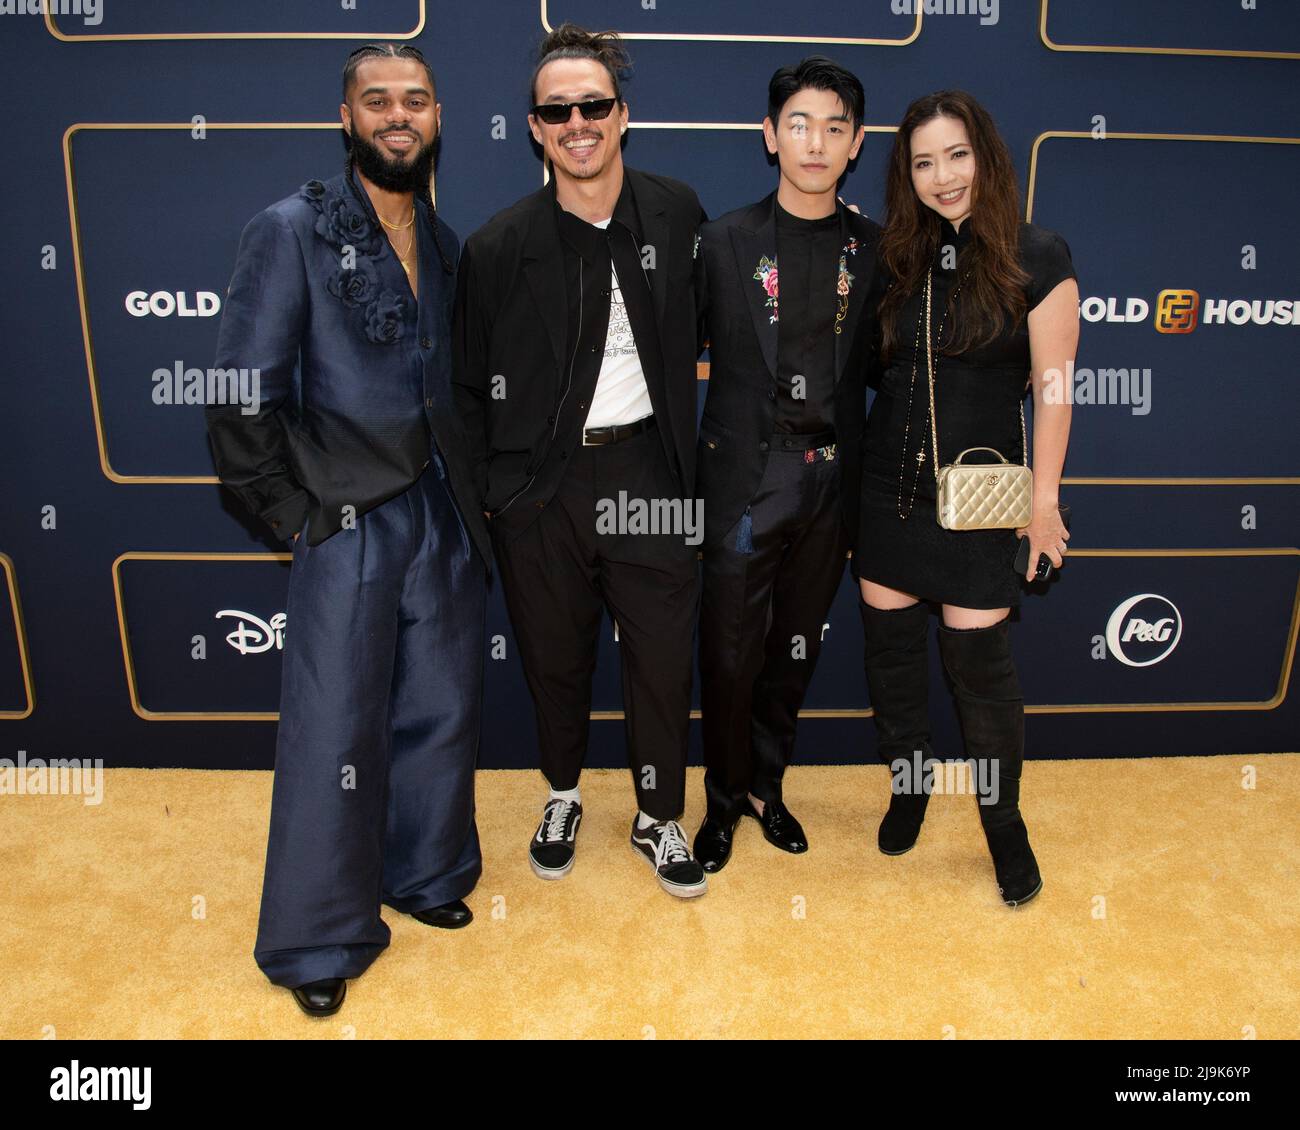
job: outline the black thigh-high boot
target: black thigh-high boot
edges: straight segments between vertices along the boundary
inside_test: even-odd
[[[914,846],[924,819],[931,784],[933,752],[930,745],[930,727],[928,711],[928,648],[929,608],[923,601],[900,609],[881,610],[858,599],[864,628],[866,677],[877,730],[879,756],[892,770],[890,806],[878,830],[878,848],[887,855],[901,855]],[[905,762],[906,768],[893,767],[900,758]]]
[[[994,625],[977,629],[953,629],[939,625],[940,652],[952,682],[968,759],[975,759],[978,782],[990,782],[995,771],[999,793],[996,803],[988,804],[981,797],[978,808],[1003,901],[1013,907],[1034,897],[1042,889],[1042,881],[1019,808],[1024,742],[1024,709],[1020,684],[1009,646],[1009,617]]]

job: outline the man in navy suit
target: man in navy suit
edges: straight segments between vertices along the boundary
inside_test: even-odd
[[[345,173],[316,181],[253,217],[243,233],[219,333],[217,366],[259,369],[261,400],[255,415],[216,405],[206,410],[215,463],[223,483],[280,537],[293,543],[272,808],[255,959],[272,983],[289,988],[308,1015],[328,1016],[342,1006],[348,978],[359,976],[390,942],[381,902],[439,928],[464,926],[473,918],[463,901],[482,872],[472,796],[480,717],[485,586],[491,548],[450,397],[450,332],[459,242],[435,213],[429,189],[440,122],[433,74],[418,49],[372,43],[352,53],[344,69],[341,114],[350,149]]]

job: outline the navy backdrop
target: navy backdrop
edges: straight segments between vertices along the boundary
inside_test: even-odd
[[[878,216],[891,129],[912,97],[943,86],[970,89],[997,118],[1023,176],[1028,217],[1066,236],[1084,297],[1073,434],[1063,495],[1076,511],[1070,563],[1051,593],[1027,597],[1014,638],[1029,706],[1029,756],[1075,757],[1296,750],[1300,710],[1289,688],[1300,595],[1300,474],[1295,451],[1300,294],[1295,191],[1300,182],[1300,5],[1288,0],[1012,0],[916,5],[900,0],[282,0],[99,0],[46,17],[0,11],[0,58],[8,75],[10,159],[5,192],[1,561],[11,606],[0,611],[0,757],[103,757],[108,765],[270,766],[288,565],[213,480],[199,405],[184,403],[184,381],[154,376],[209,367],[241,226],[261,207],[341,168],[339,75],[348,50],[369,38],[412,39],[436,66],[445,132],[435,191],[440,212],[463,236],[543,180],[524,120],[531,55],[546,24],[568,19],[631,34],[629,163],[691,182],[712,216],[765,195],[775,182],[757,131],[772,70],[815,50],[831,54],[863,78],[870,134],[842,194]],[[861,762],[872,755],[855,595],[846,574],[799,735],[803,762]],[[490,600],[483,767],[535,765],[533,718],[499,593]],[[598,671],[590,764],[623,764],[617,645],[608,628]],[[961,753],[935,660],[936,748]]]

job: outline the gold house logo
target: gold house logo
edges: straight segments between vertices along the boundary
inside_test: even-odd
[[[1157,331],[1166,334],[1185,334],[1190,333],[1196,328],[1201,296],[1195,290],[1183,289],[1167,289],[1159,292],[1154,322]]]

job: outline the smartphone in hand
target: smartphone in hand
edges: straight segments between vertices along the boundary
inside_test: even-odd
[[[1020,538],[1013,566],[1017,574],[1023,577],[1029,566],[1030,543],[1028,536]],[[1040,552],[1034,582],[1050,581],[1056,570],[1048,556]],[[1059,504],[1058,508],[1063,525],[1069,531],[1071,510],[1067,504]]]

